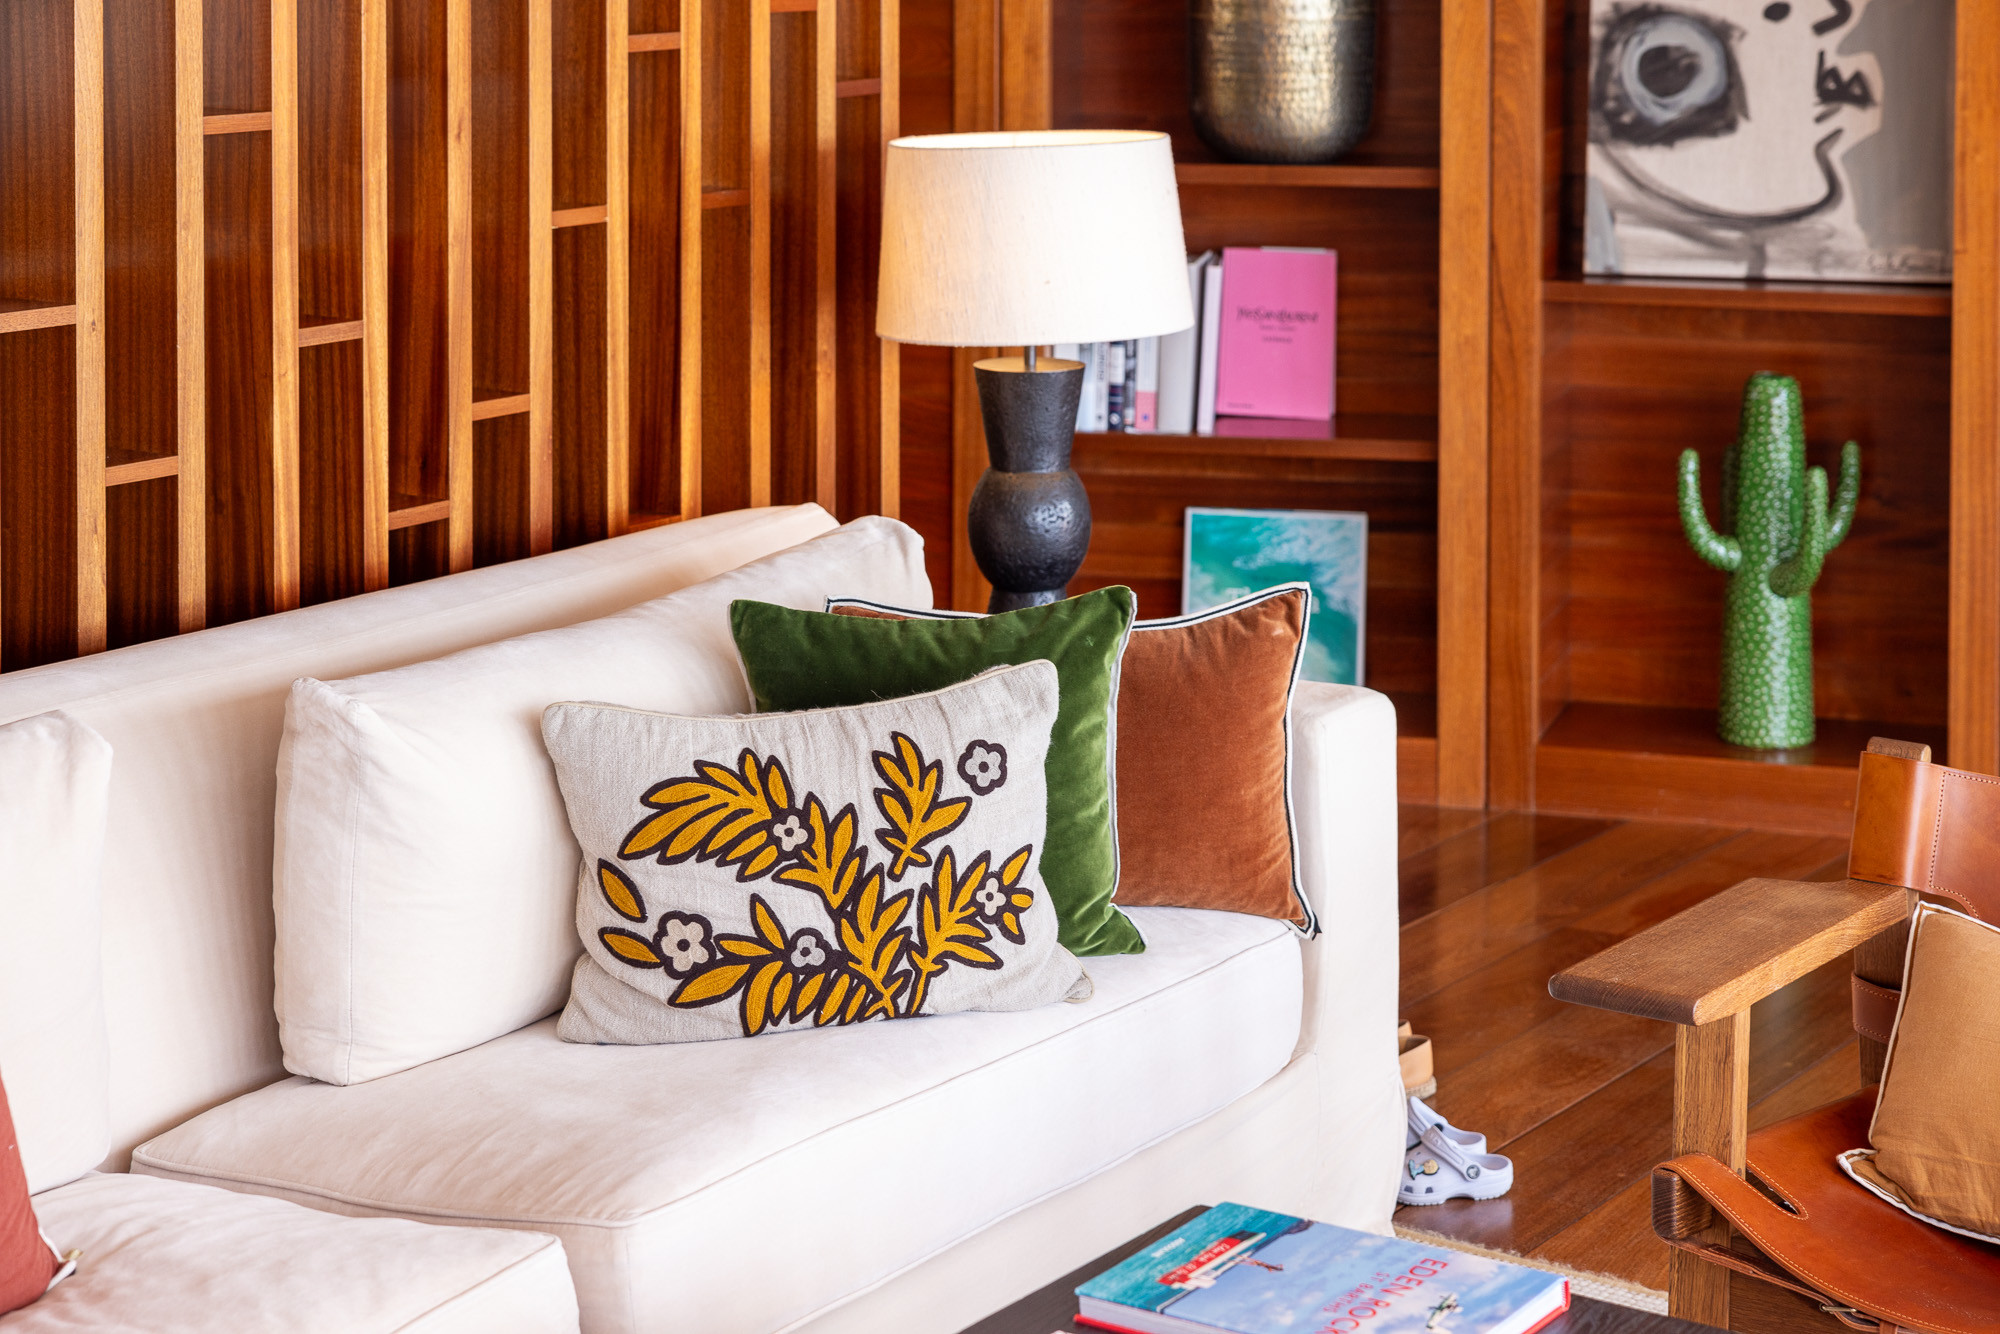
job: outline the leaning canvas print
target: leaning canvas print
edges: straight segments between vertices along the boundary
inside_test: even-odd
[[[1189,507],[1184,520],[1183,614],[1203,611],[1282,583],[1305,583],[1312,589],[1308,631],[1300,673],[1301,679],[1344,684],[1364,683],[1367,514],[1355,512],[1254,510]]]
[[[1592,0],[1584,268],[1589,274],[1869,281],[1942,282],[1951,274],[1953,6],[1941,0]]]

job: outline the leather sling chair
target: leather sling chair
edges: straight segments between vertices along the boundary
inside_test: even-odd
[[[1909,917],[1920,897],[1950,904],[1989,922],[2000,921],[2000,779],[1932,765],[1928,747],[1876,738],[1861,757],[1847,880],[1832,884],[1750,879],[1553,977],[1549,990],[1557,999],[1677,1024],[1672,1158],[1652,1173],[1652,1227],[1670,1247],[1669,1308],[1676,1317],[1742,1331],[1856,1330],[1986,1334],[2000,1333],[2000,1250],[1919,1221],[1862,1188],[1838,1169],[1835,1153],[1865,1145],[1902,976]],[[1853,1012],[1861,1053],[1863,1092],[1750,1134],[1746,1133],[1750,1009],[1756,1000],[1854,950]]]

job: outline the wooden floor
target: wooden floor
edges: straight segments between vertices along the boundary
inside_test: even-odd
[[[1545,990],[1551,974],[1750,876],[1834,880],[1844,876],[1845,839],[1714,827],[1405,807],[1401,819],[1402,1014],[1433,1040],[1440,1089],[1432,1103],[1457,1126],[1487,1134],[1491,1150],[1513,1158],[1517,1185],[1504,1199],[1399,1209],[1398,1223],[1665,1288],[1668,1256],[1648,1225],[1650,1168],[1670,1155],[1673,1026],[1561,1004]],[[1859,1086],[1858,1057],[1850,1024],[1849,961],[1843,957],[1753,1009],[1750,1100],[1752,1128],[1842,1096]]]

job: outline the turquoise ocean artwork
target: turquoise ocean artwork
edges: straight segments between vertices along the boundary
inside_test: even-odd
[[[1186,510],[1183,581],[1183,612],[1191,615],[1278,584],[1306,582],[1312,591],[1310,622],[1301,673],[1302,679],[1343,684],[1363,684],[1368,516],[1362,512],[1247,510],[1191,507]]]

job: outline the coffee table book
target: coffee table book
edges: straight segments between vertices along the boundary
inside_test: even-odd
[[[1564,1276],[1448,1249],[1227,1203],[1196,1216],[1077,1289],[1078,1323],[1123,1334],[1272,1334],[1306,1330],[1338,1334],[1532,1334],[1569,1307],[1569,1285]]]

